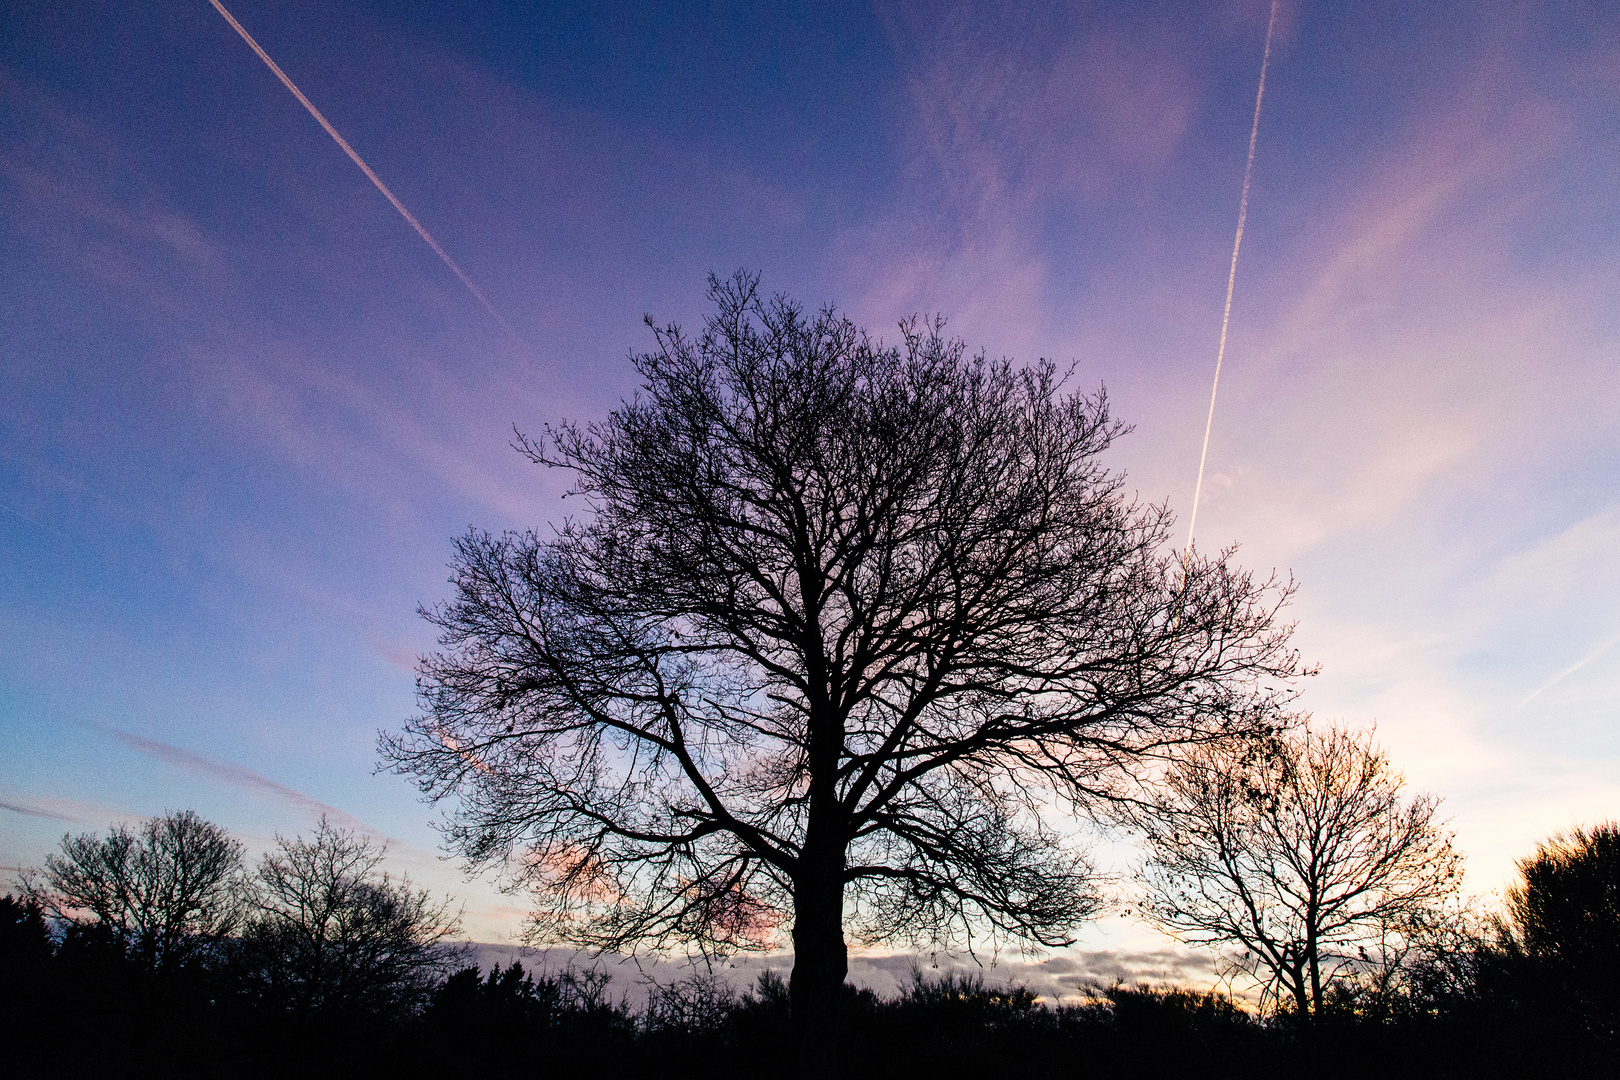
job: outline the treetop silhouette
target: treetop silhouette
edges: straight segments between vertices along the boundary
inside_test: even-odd
[[[565,424],[515,445],[538,464],[572,470],[588,513],[549,534],[468,532],[455,543],[452,600],[423,612],[442,631],[441,651],[420,661],[421,714],[382,746],[387,760],[449,806],[448,845],[475,865],[498,866],[537,894],[534,937],[601,948],[771,948],[792,935],[792,1006],[807,1046],[830,1046],[846,967],[846,940],[937,944],[998,935],[1058,946],[1097,904],[1087,858],[1042,817],[1055,808],[1082,815],[1130,793],[1133,778],[1173,747],[1268,732],[1300,666],[1278,614],[1292,586],[1254,580],[1222,555],[1181,560],[1170,550],[1168,509],[1132,501],[1100,457],[1122,430],[1102,395],[1066,395],[1055,367],[971,358],[939,321],[902,323],[900,346],[887,347],[829,308],[811,318],[787,298],[762,299],[754,277],[741,274],[709,288],[716,309],[698,336],[655,325],[656,351],[633,357],[643,388],[598,424]]]

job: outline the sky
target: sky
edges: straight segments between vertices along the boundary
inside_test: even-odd
[[[413,663],[434,641],[417,608],[445,599],[452,536],[562,521],[567,477],[536,468],[511,450],[513,431],[602,416],[637,385],[628,355],[653,346],[643,318],[697,325],[708,274],[748,269],[811,308],[830,303],[890,342],[902,317],[939,312],[975,352],[1075,366],[1075,389],[1107,388],[1116,415],[1135,428],[1107,457],[1141,499],[1191,509],[1269,4],[1262,0],[1128,4],[558,4],[242,0],[226,5],[490,300],[487,312],[205,0],[129,5],[13,0],[0,11],[0,791],[0,873],[39,863],[63,835],[185,807],[230,827],[254,851],[325,816],[389,843],[395,869],[467,900],[470,935],[506,942],[526,906],[439,856],[433,811],[404,779],[377,771],[376,738],[414,713]],[[1515,861],[1556,830],[1620,816],[1620,7],[1607,4],[1282,2],[1198,525],[1198,545],[1297,580],[1295,643],[1322,671],[1299,687],[1315,718],[1375,728],[1412,787],[1440,796],[1479,895],[1508,885]],[[1083,932],[1077,957],[1165,949],[1163,938],[1114,914]]]

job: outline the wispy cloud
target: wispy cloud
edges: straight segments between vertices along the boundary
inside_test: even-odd
[[[1570,335],[1584,283],[1564,273],[1534,274],[1504,263],[1502,251],[1519,240],[1524,205],[1538,179],[1532,164],[1568,134],[1568,126],[1536,106],[1504,111],[1490,103],[1462,102],[1446,112],[1443,133],[1431,122],[1415,126],[1364,168],[1339,205],[1314,213],[1311,230],[1273,247],[1268,260],[1256,262],[1240,326],[1240,354],[1224,379],[1204,505],[1215,537],[1263,541],[1266,556],[1287,564],[1331,537],[1390,525],[1436,482],[1476,481],[1501,471],[1504,450],[1545,423],[1548,406],[1568,411],[1553,393],[1580,380],[1579,364],[1549,363],[1550,356],[1576,354]],[[1272,217],[1299,210],[1272,205]]]
[[[171,317],[194,317],[235,276],[229,254],[208,237],[198,222],[160,196],[143,170],[139,152],[55,103],[47,93],[0,69],[0,99],[27,125],[52,137],[0,143],[0,201],[9,216],[8,226],[63,256],[79,280],[98,282],[133,309],[154,308]]]
[[[81,826],[102,824],[110,821],[126,819],[131,816],[116,808],[105,805],[56,796],[25,795],[14,791],[0,792],[0,810],[24,817]]]
[[[268,778],[242,765],[219,761],[166,743],[108,727],[103,729],[121,742],[142,753],[192,773],[218,780],[236,788],[268,796],[296,810],[313,817],[323,816],[335,826],[374,836],[379,835],[378,831],[346,812]]]
[[[8,801],[0,801],[0,809],[21,815],[78,824],[83,823],[83,819],[60,812],[34,806]]]
[[[913,311],[944,311],[968,339],[994,338],[996,350],[1020,356],[1040,355],[1052,322],[1068,323],[1068,313],[1044,310],[1049,295],[1073,292],[1068,276],[1077,255],[1048,244],[1051,222],[1094,219],[1131,201],[1129,186],[1155,176],[1171,162],[1190,130],[1198,101],[1185,27],[1149,16],[1119,24],[1045,9],[1018,13],[967,3],[942,6],[885,5],[881,10],[908,89],[907,161],[888,212],[852,225],[837,237],[830,257],[834,275],[859,291],[852,313],[869,324],[882,325]]]

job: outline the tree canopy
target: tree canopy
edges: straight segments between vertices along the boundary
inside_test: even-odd
[[[416,1006],[462,955],[446,943],[461,931],[460,917],[448,900],[437,900],[405,879],[395,880],[380,869],[386,852],[366,839],[333,827],[323,817],[313,837],[277,838],[276,846],[258,863],[252,913],[236,946],[234,964],[237,980],[251,996],[301,1016],[322,1013],[387,1013]]]
[[[1408,945],[1439,929],[1461,885],[1461,859],[1437,815],[1438,801],[1429,795],[1404,793],[1404,781],[1367,735],[1337,727],[1297,730],[1270,740],[1193,748],[1168,773],[1159,802],[1137,817],[1147,841],[1145,912],[1157,923],[1189,944],[1237,948],[1233,963],[1306,1019],[1322,1012],[1326,987],[1333,979],[1393,961]]]
[[[246,908],[241,845],[222,828],[187,810],[149,819],[133,830],[123,824],[113,827],[104,838],[88,833],[62,838],[60,853],[47,856],[43,873],[30,878],[31,892],[47,915],[64,922],[82,921],[100,928],[149,969],[171,971],[191,962],[240,925]]]
[[[1620,963],[1620,825],[1607,821],[1589,829],[1577,827],[1541,843],[1534,854],[1519,861],[1520,880],[1505,893],[1506,919],[1501,929],[1504,943],[1511,955],[1531,962],[1519,965],[1519,973],[1558,986],[1565,1001],[1581,1011],[1587,1024],[1611,1040],[1620,1040],[1620,991],[1615,978],[1616,963]]]
[[[763,948],[794,940],[794,1007],[835,994],[845,975],[845,933],[862,942],[941,942],[990,932],[1057,946],[1096,905],[1086,857],[1042,818],[1054,809],[1087,814],[1170,747],[1267,731],[1299,665],[1278,615],[1288,583],[1255,581],[1223,555],[1179,560],[1170,547],[1168,510],[1132,500],[1101,457],[1122,431],[1102,395],[1067,394],[1054,364],[990,361],[945,335],[942,320],[903,322],[898,345],[886,346],[829,308],[812,317],[786,298],[763,299],[752,276],[710,282],[715,310],[698,336],[655,325],[656,350],[632,357],[642,390],[597,424],[563,424],[515,444],[536,463],[571,470],[587,512],[548,534],[468,532],[455,543],[452,599],[423,612],[442,631],[441,650],[419,663],[420,715],[382,745],[387,760],[448,806],[451,848],[536,890],[535,936],[597,947]]]

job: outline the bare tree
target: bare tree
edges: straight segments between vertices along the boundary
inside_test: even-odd
[[[150,819],[133,832],[125,825],[116,826],[103,838],[90,833],[63,837],[60,853],[47,856],[43,872],[29,877],[28,889],[47,914],[56,919],[104,927],[131,958],[152,971],[170,971],[191,962],[239,926],[244,910],[242,848],[225,830],[188,810]]]
[[[804,1047],[831,1053],[834,1007],[847,972],[846,931],[861,942],[958,940],[988,933],[1057,946],[1096,905],[1087,861],[1040,818],[1055,800],[1080,813],[1118,795],[1140,764],[1170,747],[1246,733],[1270,724],[1280,683],[1299,670],[1276,614],[1290,587],[1253,581],[1223,556],[1180,563],[1168,551],[1168,510],[1131,502],[1099,458],[1122,429],[1098,396],[1065,396],[1049,362],[1022,369],[967,356],[939,322],[902,324],[902,348],[886,348],[828,308],[812,319],[783,297],[767,303],[742,273],[709,291],[718,309],[695,340],[676,326],[653,328],[658,350],[632,358],[644,388],[598,425],[564,425],[516,445],[536,463],[572,470],[590,513],[552,535],[468,533],[456,543],[453,601],[423,613],[442,630],[442,651],[420,661],[421,715],[383,745],[384,757],[436,799],[454,796],[448,843],[475,865],[501,865],[539,894],[534,936],[600,948],[770,948],[791,923],[793,1007]]]
[[[460,930],[459,916],[451,912],[449,900],[435,902],[427,891],[413,889],[408,879],[394,880],[379,870],[386,851],[353,834],[335,829],[323,818],[312,840],[278,838],[278,846],[259,863],[255,909],[240,942],[239,971],[248,987],[266,1000],[300,1015],[353,1011],[385,1013],[414,1008],[459,956],[443,944]]]
[[[1414,941],[1435,932],[1458,894],[1462,869],[1449,832],[1436,820],[1437,800],[1426,794],[1403,797],[1404,781],[1368,736],[1333,726],[1322,731],[1300,730],[1274,739],[1191,749],[1168,773],[1159,805],[1136,816],[1146,835],[1148,858],[1143,869],[1146,915],[1189,944],[1237,947],[1243,951],[1232,963],[1258,982],[1267,996],[1286,1001],[1304,1019],[1320,1014],[1326,983],[1354,972],[1388,973]]]

